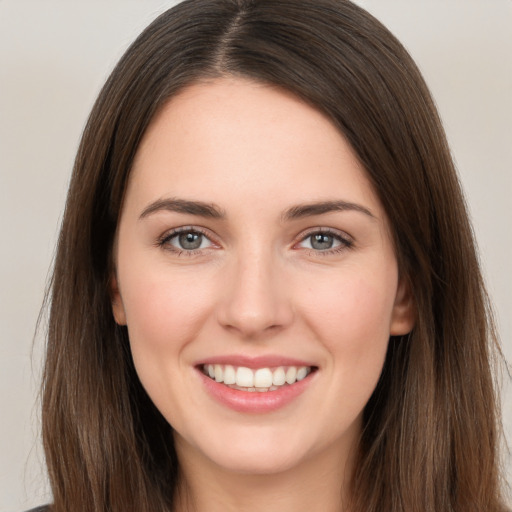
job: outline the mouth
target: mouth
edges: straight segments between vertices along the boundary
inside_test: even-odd
[[[232,389],[251,393],[260,392],[274,392],[291,386],[303,380],[316,370],[315,366],[287,366],[251,368],[226,364],[204,364],[199,367],[203,374],[218,383],[226,386]]]

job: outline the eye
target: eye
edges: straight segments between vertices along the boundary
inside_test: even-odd
[[[317,252],[331,253],[340,251],[344,249],[349,248],[353,245],[353,242],[347,237],[342,236],[341,234],[322,230],[309,233],[299,242],[298,247]]]
[[[203,233],[195,229],[187,228],[172,231],[171,233],[167,233],[159,242],[159,245],[177,252],[191,252],[204,249],[212,246],[213,244],[209,238]]]

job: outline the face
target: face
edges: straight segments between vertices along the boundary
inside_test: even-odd
[[[341,461],[355,444],[361,428],[362,411],[376,385],[383,366],[389,336],[407,333],[413,325],[408,289],[400,281],[387,218],[353,150],[327,118],[292,95],[272,87],[239,79],[223,79],[192,85],[170,101],[152,123],[139,148],[126,193],[115,244],[115,275],[112,280],[113,309],[116,322],[127,325],[134,362],[141,382],[155,404],[174,429],[179,459],[193,458],[229,471],[263,473],[282,471],[330,457]]]

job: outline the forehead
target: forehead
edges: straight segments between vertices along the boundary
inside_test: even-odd
[[[375,202],[375,196],[363,168],[353,150],[331,121],[323,114],[287,91],[245,79],[224,78],[190,85],[169,101],[150,124],[136,155],[128,192],[146,200],[160,196],[193,196],[198,200],[232,200],[240,197],[248,204],[260,201],[279,203],[332,199],[348,195],[347,199]]]

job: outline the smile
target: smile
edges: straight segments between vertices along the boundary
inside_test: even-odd
[[[261,414],[270,413],[300,403],[302,396],[310,396],[307,390],[316,388],[315,382],[319,380],[320,368],[305,360],[297,359],[276,354],[269,354],[256,357],[249,357],[238,354],[210,356],[208,360],[198,361],[195,367],[196,373],[199,377],[206,394],[217,403],[239,413]]]
[[[308,366],[280,366],[276,368],[265,367],[254,369],[242,366],[238,366],[217,364],[206,364],[202,366],[202,372],[218,383],[222,383],[229,387],[240,391],[253,392],[259,392],[276,391],[285,386],[289,386],[304,379],[312,372],[313,368]]]

